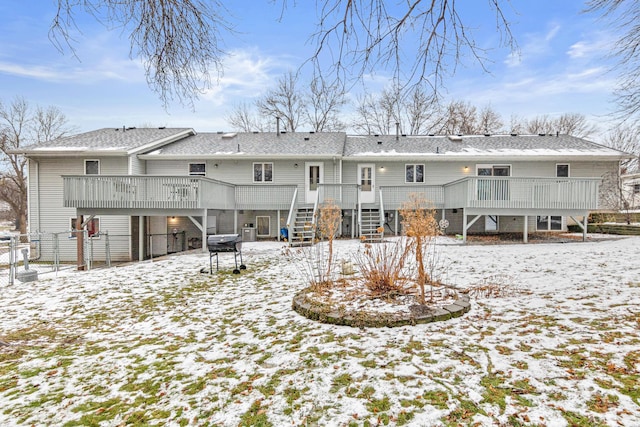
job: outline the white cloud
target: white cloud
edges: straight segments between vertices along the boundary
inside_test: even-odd
[[[508,55],[503,62],[506,66],[511,68],[523,65],[528,60],[531,58],[539,57],[553,51],[552,41],[554,40],[563,27],[557,23],[550,23],[546,32],[534,33],[527,34],[524,38],[525,42],[518,52],[513,52]]]
[[[566,53],[571,59],[586,59],[601,58],[606,55],[611,49],[615,42],[609,34],[597,33],[590,39],[581,40],[571,45]]]

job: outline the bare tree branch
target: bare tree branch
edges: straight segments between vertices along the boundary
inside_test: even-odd
[[[486,63],[486,51],[475,43],[470,24],[460,14],[455,0],[411,0],[391,6],[383,0],[317,0],[319,19],[318,30],[311,37],[316,48],[311,60],[320,72],[331,73],[339,82],[348,82],[354,77],[359,78],[378,69],[391,70],[397,82],[403,81],[407,84],[429,84],[434,90],[442,84],[442,80],[447,71],[453,71],[463,55],[468,55],[475,60],[484,68]],[[488,5],[495,12],[497,30],[501,36],[501,44],[515,50],[517,46],[504,11],[505,0],[488,0]],[[418,35],[418,44],[410,43],[405,39],[410,35]],[[331,63],[330,67],[324,68],[323,63]]]
[[[614,68],[619,77],[619,84],[615,94],[619,109],[618,112],[621,119],[632,121],[640,118],[640,9],[636,0],[589,0],[587,11],[601,14],[602,18],[610,24],[620,35],[612,52],[612,56],[618,59],[618,63]]]
[[[214,70],[217,78],[221,77],[224,52],[222,40],[222,35],[233,31],[225,16],[229,14],[220,0],[179,0],[146,1],[141,0],[57,0],[57,12],[52,21],[49,33],[50,39],[61,52],[70,51],[75,55],[73,32],[81,31],[75,17],[77,13],[89,14],[109,28],[119,27],[129,34],[130,46],[130,56],[142,58],[144,65],[148,84],[160,97],[165,106],[175,98],[192,106],[198,95],[210,87],[211,81],[210,71]]]

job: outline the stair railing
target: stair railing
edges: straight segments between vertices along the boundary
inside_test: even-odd
[[[296,186],[292,199],[287,219],[286,227],[287,227],[288,236],[287,236],[289,244],[291,244],[293,233],[293,224],[294,212],[296,211],[297,205],[298,189]]]
[[[384,203],[383,198],[382,187],[380,187],[379,192],[380,201],[379,203],[380,207],[379,214],[380,214],[379,219],[379,225],[382,229],[382,231],[380,234],[382,238],[383,233],[384,235],[385,218]]]
[[[361,235],[362,227],[362,212],[361,191],[361,186],[357,184],[357,217],[358,233],[358,237],[362,236]]]

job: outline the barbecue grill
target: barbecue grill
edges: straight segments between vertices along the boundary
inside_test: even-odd
[[[243,263],[241,250],[242,242],[241,236],[238,234],[220,234],[218,235],[211,235],[207,237],[207,246],[210,253],[210,274],[212,274],[212,259],[215,255],[216,261],[216,270],[217,272],[219,267],[218,260],[218,253],[227,253],[234,252],[235,268],[233,271],[234,274],[239,274],[241,270],[247,269]],[[238,268],[238,262],[237,258],[239,254],[240,258],[240,265]]]

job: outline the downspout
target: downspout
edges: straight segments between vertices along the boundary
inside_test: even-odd
[[[36,211],[37,223],[37,227],[36,231],[40,233],[41,225],[41,214],[40,191],[40,182],[39,163],[36,159],[32,159],[35,163],[36,184],[37,186],[37,201],[36,199],[37,207]],[[31,229],[30,220],[29,223],[29,230],[32,231]]]

